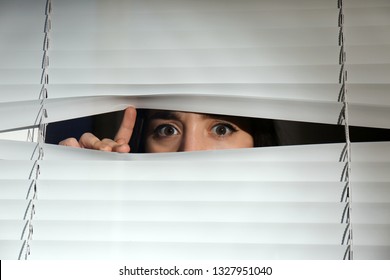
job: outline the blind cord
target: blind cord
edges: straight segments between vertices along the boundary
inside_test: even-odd
[[[28,191],[27,198],[31,195],[31,199],[30,199],[25,212],[24,220],[28,219],[24,227],[21,238],[24,241],[20,250],[18,259],[28,259],[31,250],[30,245],[34,231],[33,228],[33,221],[35,213],[35,202],[38,197],[37,183],[40,173],[40,162],[44,157],[44,146],[46,134],[46,122],[43,120],[48,117],[45,107],[45,100],[48,96],[47,91],[47,86],[49,82],[48,68],[49,64],[49,57],[48,52],[50,45],[51,15],[51,0],[46,0],[45,12],[44,37],[43,50],[41,83],[42,87],[38,98],[40,101],[40,108],[34,123],[34,128],[29,130],[28,135],[28,140],[33,142],[37,139],[37,145],[30,160],[35,160],[29,176],[29,178],[32,182]],[[35,135],[35,131],[38,127],[38,136]],[[24,237],[27,231],[27,236],[25,239]],[[36,151],[38,151],[36,158],[35,157]]]
[[[343,7],[343,0],[338,0],[339,18],[339,41],[340,51],[339,60],[340,68],[339,83],[341,86],[338,102],[344,103],[338,120],[339,125],[344,124],[346,143],[339,160],[345,163],[341,177],[341,181],[346,183],[342,193],[341,201],[346,203],[342,216],[341,223],[346,223],[346,227],[342,239],[341,244],[347,246],[343,259],[353,260],[353,234],[351,221],[352,205],[352,196],[350,180],[351,164],[351,145],[349,132],[348,111],[347,89],[346,85],[347,77],[346,56],[345,47],[344,20],[345,17]]]

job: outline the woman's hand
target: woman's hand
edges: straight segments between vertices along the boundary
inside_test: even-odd
[[[101,140],[91,133],[84,133],[78,141],[74,138],[69,138],[64,140],[59,143],[60,145],[98,150],[123,153],[128,153],[130,150],[129,142],[132,135],[136,119],[136,109],[133,107],[128,107],[125,111],[120,127],[114,139],[114,140],[105,138]]]

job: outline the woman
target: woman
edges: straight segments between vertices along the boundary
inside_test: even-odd
[[[202,150],[230,149],[239,148],[248,148],[258,146],[267,146],[275,144],[273,127],[271,121],[263,120],[257,120],[240,117],[204,114],[174,111],[152,110],[142,110],[140,115],[137,120],[137,113],[135,108],[130,107],[125,110],[121,125],[114,139],[100,139],[90,133],[84,133],[78,141],[74,138],[69,138],[60,142],[60,145],[123,153],[134,152],[145,152],[149,153],[166,152],[176,152]],[[129,144],[133,134],[139,134],[139,137],[132,137],[139,141],[132,140],[132,148]]]

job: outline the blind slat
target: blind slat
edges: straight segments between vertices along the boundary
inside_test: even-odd
[[[280,9],[271,11],[267,10],[235,11],[211,11],[206,9],[195,13],[191,10],[181,11],[156,11],[138,12],[133,8],[122,10],[96,10],[98,11],[86,10],[80,11],[78,6],[77,12],[73,12],[72,22],[67,18],[68,14],[59,12],[57,13],[53,12],[52,18],[55,23],[51,32],[75,30],[76,29],[80,32],[100,32],[121,31],[124,33],[136,30],[219,30],[234,30],[253,29],[258,27],[265,28],[274,28],[287,27],[300,28],[309,26],[314,27],[332,27],[337,26],[338,9],[334,7],[327,9],[314,9],[306,10],[294,9],[284,10]]]
[[[88,179],[92,176],[98,180],[206,180],[219,180],[224,177],[224,180],[243,181],[261,180],[268,181],[338,181],[341,176],[345,163],[319,162],[293,162],[287,163],[273,162],[269,163],[259,162],[242,162],[235,164],[232,162],[223,162],[219,161],[217,167],[214,161],[202,165],[198,162],[174,161],[176,162],[152,161],[143,162],[121,161],[110,162],[100,161],[62,161],[46,160],[39,163],[41,169],[40,174],[40,179],[68,179],[70,178],[84,180]],[[0,179],[22,179],[29,178],[29,175],[33,169],[34,162],[17,160],[9,161],[0,161],[0,166],[4,172],[1,175]],[[373,173],[377,176],[370,176],[363,169],[371,164],[359,163],[355,163],[354,166],[357,170],[361,169],[362,175],[354,177],[354,181],[365,180],[364,176],[367,175],[367,179],[387,181],[389,175],[385,174],[389,164],[383,163],[372,164],[378,169]],[[160,167],[167,163],[171,170],[179,170],[182,172],[177,172],[173,178],[171,173]],[[241,172],[236,172],[237,164],[246,169]],[[279,172],[285,172],[282,179]],[[197,174],[206,174],[200,178]],[[103,170],[114,170],[108,173]],[[66,173],[60,172],[67,169]]]
[[[351,27],[345,26],[344,31],[345,37],[348,38],[348,45],[390,45],[390,31],[388,26],[384,25],[385,26],[365,26]]]
[[[21,248],[22,248],[25,241],[21,240],[8,240],[6,241],[0,240],[0,258],[3,260],[15,260],[19,259]]]
[[[360,26],[383,25],[390,25],[390,9],[389,5],[386,7],[364,7],[354,8],[348,7],[348,4],[346,4],[346,8],[344,9],[345,19],[345,26]]]
[[[0,85],[0,103],[5,102],[17,102],[29,100],[34,100],[38,99],[42,86],[37,84],[24,85],[14,84],[12,85]]]
[[[319,157],[323,161],[338,162],[345,144],[329,144],[273,147],[248,149],[235,149],[222,151],[218,150],[212,151],[199,151],[196,153],[185,153],[173,154],[169,153],[159,154],[125,154],[105,153],[100,151],[75,149],[67,147],[48,144],[44,144],[45,152],[45,159],[52,160],[91,160],[95,159],[104,160],[141,160],[146,161],[150,160],[154,161],[163,160],[193,160],[248,161],[264,162],[285,161],[318,161]],[[374,142],[366,143],[352,143],[351,148],[354,155],[353,162],[390,162],[390,142]],[[7,140],[0,140],[0,159],[13,159],[26,160],[31,159],[36,151],[37,143]],[[20,155],[14,154],[17,150],[21,151]]]
[[[320,0],[314,0],[310,1],[306,0],[293,0],[289,1],[281,0],[277,0],[270,2],[266,0],[243,0],[239,2],[235,0],[215,0],[207,1],[203,0],[197,1],[186,0],[182,1],[178,0],[164,0],[163,2],[156,0],[147,0],[149,1],[136,0],[126,1],[118,0],[113,2],[119,11],[133,9],[140,12],[148,12],[152,11],[156,12],[161,11],[195,11],[198,13],[201,11],[244,11],[276,9],[276,10],[295,9],[299,8],[303,9],[307,8],[309,3],[310,3],[309,7],[316,8],[334,8],[334,3],[327,3]],[[72,0],[65,4],[61,3],[56,3],[56,10],[65,12],[66,13],[74,12],[74,8],[77,3],[77,11],[108,11],[112,10],[112,5],[103,0],[91,0],[85,1],[81,4],[74,0]]]
[[[354,259],[357,260],[386,260],[390,259],[390,246],[354,246]]]
[[[325,47],[284,47],[242,48],[226,49],[228,48],[205,49],[184,49],[176,50],[168,49],[160,50],[156,49],[152,50],[84,51],[50,51],[51,68],[81,69],[86,68],[133,68],[142,67],[146,68],[175,67],[227,67],[289,65],[338,65],[338,57],[340,50],[338,46],[329,46]],[[13,65],[11,59],[9,59],[8,65]],[[18,52],[17,54],[26,55],[30,55]],[[35,62],[30,65],[40,65]],[[385,50],[378,50],[384,54]],[[378,56],[382,53],[378,52]]]
[[[239,189],[236,182],[223,181],[219,182],[201,181],[169,181],[165,182],[155,181],[112,181],[109,189],[106,182],[93,180],[74,180],[70,182],[66,180],[40,180],[34,184],[39,192],[39,199],[48,200],[98,200],[131,201],[233,201],[292,202],[296,201],[307,202],[333,202],[341,200],[340,194],[346,183],[340,182],[241,182]],[[31,199],[33,194],[32,190],[33,182],[29,180],[1,180],[0,192],[2,199]],[[373,202],[382,202],[386,194],[390,191],[390,187],[377,184],[372,186],[378,190],[377,195],[371,198]],[[304,198],[299,194],[305,193]],[[362,201],[370,200],[370,194],[367,199]],[[205,191],[208,195],[204,196]]]
[[[236,182],[184,181],[169,181],[165,182],[153,181],[110,181],[110,188],[106,187],[106,182],[93,180],[47,180],[38,180],[37,184],[40,199],[89,200],[105,200],[166,201],[238,201],[291,202],[295,201],[308,202],[328,202],[341,201],[341,193],[345,186],[345,182],[241,182],[239,189]],[[383,203],[390,203],[390,182],[353,182],[353,189],[354,202]],[[31,190],[33,182],[29,180],[0,180],[0,194],[3,199],[31,199],[33,194]],[[208,193],[207,197],[203,196],[203,191]]]
[[[82,201],[56,200],[36,200],[34,220],[85,220],[102,221],[106,220],[117,221],[159,221],[164,222],[173,221],[214,222],[250,222],[273,223],[332,223],[341,221],[341,216],[346,203],[295,203],[291,202],[285,203],[267,202],[206,202],[142,201],[94,201],[86,200]],[[29,204],[22,200],[2,200],[0,219],[22,219]],[[20,208],[24,210],[14,211]],[[260,216],[259,213],[267,213]]]
[[[363,0],[344,0],[344,3],[346,7],[390,7],[390,3],[386,0],[373,0],[368,2]]]
[[[370,65],[375,64],[390,64],[390,50],[389,45],[376,45],[372,46],[362,45],[357,46],[346,46],[346,53],[348,53],[348,64],[366,64]],[[390,13],[389,18],[390,20]],[[363,67],[365,66],[360,66]]]
[[[348,81],[352,83],[356,83],[379,84],[389,84],[390,68],[390,64],[388,63],[386,64],[381,64],[351,65],[347,65],[348,69]]]
[[[198,151],[195,153],[183,153],[175,154],[171,153],[153,154],[129,154],[107,153],[100,151],[85,149],[76,149],[58,145],[47,144],[43,144],[45,152],[45,160],[129,160],[155,161],[162,160],[180,160],[203,161],[213,160],[224,161],[250,161],[254,162],[281,161],[318,161],[319,156],[322,161],[338,162],[345,144],[340,143],[338,144],[330,144],[278,147],[240,149]],[[0,139],[0,158],[12,160],[30,160],[37,152],[38,143],[21,141],[3,140]],[[381,152],[381,149],[389,147],[390,142],[364,143],[354,143],[353,147],[357,154],[356,161],[367,161],[376,159],[382,161],[387,161],[388,152]],[[379,158],[374,157],[379,155]]]
[[[352,223],[357,223],[357,224],[361,223],[368,224],[390,224],[390,203],[353,203],[353,210]]]
[[[0,38],[2,39],[2,43],[0,45],[0,51],[20,50],[21,51],[42,51],[43,45],[43,32],[28,32],[24,31],[16,32],[9,33],[11,32],[0,32]],[[34,82],[38,82],[35,79]]]
[[[244,30],[236,31],[232,30],[204,31],[177,31],[163,32],[153,31],[128,32],[126,36],[119,32],[90,32],[86,33],[74,31],[75,32],[53,32],[51,36],[53,43],[52,50],[112,50],[135,49],[175,49],[220,48],[241,48],[283,46],[337,46],[338,28],[326,27],[321,28],[274,29],[270,30]]]
[[[0,59],[1,63],[0,65],[0,69],[25,69],[38,68],[42,63],[42,51],[15,51],[11,50],[6,52],[0,52]]]
[[[70,68],[74,69],[91,68],[120,68],[139,67],[202,67],[213,66],[217,67],[246,66],[297,65],[339,65],[339,57],[340,47],[336,46],[308,46],[306,47],[270,47],[248,48],[234,48],[230,49],[224,48],[206,49],[181,49],[175,50],[171,49],[129,50],[102,50],[88,51],[84,50],[54,51],[50,51],[51,67],[56,68]],[[390,63],[390,52],[388,46],[383,45],[381,46],[347,46],[346,51],[348,54],[348,64],[386,64]],[[36,67],[41,61],[38,55],[34,56],[35,52],[15,51],[12,55],[8,55],[2,59],[4,62],[2,67],[16,67],[13,56],[20,56],[25,58],[20,65],[22,67]]]
[[[346,246],[334,245],[284,245],[232,244],[188,243],[128,242],[76,242],[54,241],[50,242],[44,241],[31,241],[31,254],[29,259],[50,259],[54,260],[69,259],[86,259],[88,260],[101,259],[103,255],[105,259],[149,260],[154,259],[165,260],[182,259],[223,260],[236,259],[245,260],[252,259],[256,260],[263,259],[284,259],[288,260],[297,259],[341,259],[345,252]]]
[[[359,126],[374,127],[381,128],[385,128],[390,129],[390,124],[388,121],[390,117],[390,106],[370,105],[355,104],[351,103],[348,108],[349,114],[350,125]]]
[[[122,97],[118,96],[114,97],[98,97],[66,99],[49,99],[45,100],[45,107],[47,111],[47,118],[42,119],[42,123],[48,123],[73,118],[114,111],[122,110],[129,106],[134,106],[140,108],[175,110],[205,113],[211,112],[218,114],[223,114],[240,116],[284,119],[287,115],[288,119],[300,121],[304,120],[314,122],[336,124],[343,105],[336,102],[312,102],[271,99],[237,97],[233,96],[218,96],[190,95],[186,95],[164,95],[137,97]],[[36,120],[40,118],[39,114],[41,107],[41,103],[39,100],[20,103],[6,103],[0,104],[0,116],[12,119],[3,119],[0,122],[0,131],[21,128],[32,127],[37,125]],[[70,106],[73,110],[67,110]]]
[[[234,83],[337,83],[340,66],[336,65],[323,65],[319,66],[287,66],[221,67],[200,67],[195,69],[190,67],[168,68],[159,69],[157,68],[137,68],[89,69],[50,69],[51,83],[75,83],[88,84],[98,82],[104,84],[110,83],[121,84],[169,84],[176,83],[180,84],[185,83],[223,83],[227,81]],[[6,81],[11,80],[11,76],[2,78]],[[8,70],[5,74],[11,75],[12,71]],[[356,69],[356,75],[359,75],[359,69]],[[376,79],[381,79],[381,76]]]
[[[61,84],[51,85],[47,85],[51,98],[59,98],[85,96],[102,96],[111,95],[124,96],[128,95],[137,96],[148,95],[187,94],[191,95],[195,94],[202,95],[216,95],[220,94],[230,96],[246,96],[264,98],[275,98],[320,101],[332,101],[337,100],[340,84],[277,84],[255,83],[239,84],[235,83],[213,84],[198,84],[104,84],[69,84],[65,85]],[[383,96],[382,100],[387,97],[387,87],[383,86],[379,88],[375,88],[377,92]],[[360,90],[365,93],[368,86],[361,86],[355,85],[356,91]],[[12,101],[11,97],[6,97]],[[369,100],[375,100],[373,97]]]
[[[35,204],[36,214],[34,219],[43,220],[84,220],[143,221],[184,221],[225,222],[300,223],[327,223],[342,222],[342,213],[347,203],[291,202],[209,202],[142,201],[99,201],[79,200],[75,201],[63,200],[36,200]],[[353,210],[352,223],[369,224],[389,224],[390,203],[353,203]],[[0,219],[24,219],[30,203],[24,200],[2,200]],[[267,213],[267,215],[261,215],[257,213]]]
[[[311,244],[338,245],[346,226],[342,224],[284,224],[270,223],[266,224],[256,223],[193,223],[189,222],[177,223],[169,222],[165,223],[151,222],[109,222],[103,221],[99,222],[89,221],[33,221],[34,233],[34,240],[91,241],[154,242],[169,242],[198,243],[202,242],[215,243],[268,244]],[[0,239],[14,239],[18,232],[14,227],[21,229],[26,225],[12,220],[10,221],[0,221],[0,225],[4,226],[9,231],[0,233]],[[290,233],[286,236],[284,233],[286,232]],[[159,231],[159,235],[154,234]]]
[[[89,161],[81,162],[70,161],[64,162],[47,160],[40,163],[42,169],[40,175],[40,179],[55,179],[68,178],[70,173],[74,179],[89,179],[92,173],[95,179],[102,180],[118,180],[119,178],[127,180],[131,179],[136,180],[217,180],[224,177],[224,180],[248,181],[255,180],[278,181],[338,181],[341,176],[344,165],[343,163],[312,162],[270,163],[257,163],[243,162],[239,163],[241,172],[236,172],[237,165],[227,162],[218,162],[217,166],[211,161],[209,165],[196,162],[190,162],[182,161],[165,163],[173,170],[181,170],[181,172],[177,172],[174,177],[168,172],[160,168],[166,164],[162,161],[135,162],[125,161],[109,162]],[[386,171],[390,164],[381,163],[383,164],[375,164],[377,179],[386,178],[390,180]],[[370,164],[357,163],[353,165],[362,169]],[[354,179],[357,181],[366,179],[363,176],[368,174],[363,175]],[[107,168],[114,170],[106,175],[104,170],[108,170]],[[61,174],[60,170],[67,170],[68,174]],[[19,161],[15,161],[15,163],[8,163],[10,167]],[[198,174],[205,174],[200,179]],[[285,175],[281,179],[280,172]],[[373,178],[368,175],[367,180]],[[11,175],[5,175],[7,179]]]
[[[40,84],[41,77],[42,73],[42,69],[38,66],[34,69],[0,69],[0,85],[19,84],[25,85],[32,84]]]
[[[348,84],[348,100],[353,103],[358,103],[368,105],[381,105],[381,106],[385,105],[390,106],[390,95],[387,93],[390,92],[390,84],[355,84]]]
[[[368,246],[390,246],[390,226],[388,222],[386,225],[381,224],[375,225],[377,224],[358,224],[357,222],[354,226],[354,245],[359,246],[359,245]]]

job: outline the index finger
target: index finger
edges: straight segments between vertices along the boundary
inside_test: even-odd
[[[122,144],[126,144],[129,142],[132,135],[136,119],[136,109],[133,107],[129,107],[125,110],[124,114],[120,127],[114,139],[114,141],[121,145]]]

